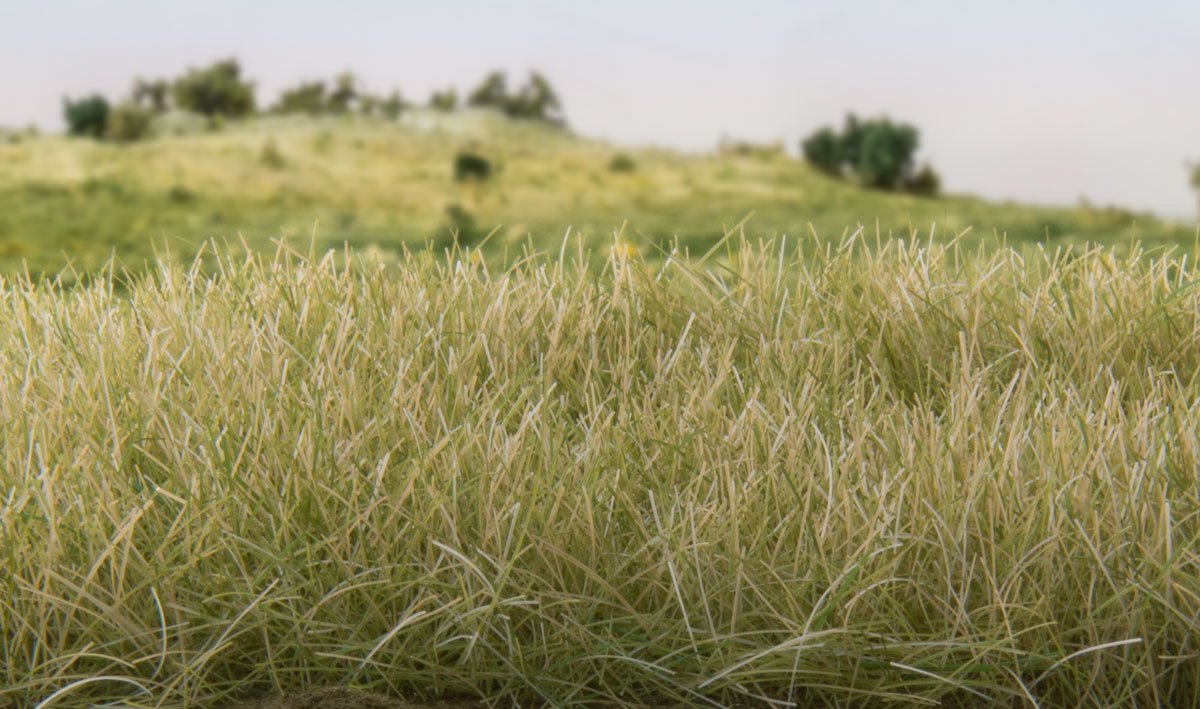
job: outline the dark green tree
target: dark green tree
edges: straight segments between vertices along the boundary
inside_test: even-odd
[[[823,127],[801,142],[802,153],[805,159],[817,169],[830,175],[840,177],[843,172],[843,167],[845,160],[842,140],[831,127]]]
[[[857,147],[857,160],[853,167],[864,185],[882,189],[899,189],[912,172],[914,155],[919,143],[919,134],[915,128],[906,124],[895,124],[886,118],[864,123],[861,141]]]
[[[175,81],[172,88],[174,101],[179,108],[196,112],[212,118],[216,117],[239,118],[252,113],[255,108],[255,93],[253,84],[242,79],[240,66],[236,59],[227,59],[202,69],[190,69],[186,74]]]
[[[854,113],[848,113],[845,119],[840,139],[842,148],[842,158],[852,169],[856,169],[859,163],[862,142],[869,123],[865,125]]]
[[[110,106],[107,100],[99,94],[94,94],[75,101],[64,99],[64,117],[68,126],[69,135],[86,136],[97,138],[103,137],[106,132]]]

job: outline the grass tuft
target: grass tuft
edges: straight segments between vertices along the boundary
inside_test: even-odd
[[[273,257],[219,250],[193,265],[168,263],[123,278],[113,269],[70,288],[18,276],[0,285],[0,705],[216,705],[242,698],[342,685],[417,701],[462,696],[523,703],[1012,703],[1186,706],[1200,704],[1200,492],[1200,292],[1190,260],[1101,250],[963,252],[960,246],[848,239],[750,243],[733,231],[703,260],[673,250],[651,266],[627,248],[558,259],[532,252],[499,270],[471,251],[306,257],[281,247]]]

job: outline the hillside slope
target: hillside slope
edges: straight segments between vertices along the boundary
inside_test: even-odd
[[[469,242],[498,227],[489,249],[528,241],[555,249],[568,228],[601,249],[626,221],[623,240],[647,252],[675,237],[690,249],[706,249],[730,225],[753,213],[748,229],[758,236],[807,233],[811,227],[828,236],[858,227],[904,235],[915,229],[925,238],[934,224],[939,237],[972,228],[970,239],[1005,236],[1009,242],[1086,240],[1121,246],[1136,238],[1148,245],[1193,242],[1191,229],[1116,209],[1045,209],[959,197],[928,199],[866,191],[819,175],[801,162],[782,154],[693,156],[658,150],[627,150],[534,125],[469,113],[441,120],[417,113],[397,123],[360,119],[263,119],[209,133],[163,137],[126,147],[51,136],[0,146],[0,270],[59,271],[69,260],[77,270],[95,269],[113,254],[133,268],[165,247],[187,259],[206,238],[244,240],[256,249],[283,235],[307,242],[315,232],[319,249],[374,245],[386,251],[448,241],[454,228]],[[484,155],[500,169],[487,183],[459,184],[453,178],[453,156],[464,148]],[[632,156],[635,169],[615,172],[609,164],[618,152]]]

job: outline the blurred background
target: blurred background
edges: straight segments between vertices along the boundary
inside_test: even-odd
[[[618,229],[628,247],[650,253],[672,241],[701,248],[749,215],[748,229],[765,235],[858,228],[894,234],[962,233],[1019,242],[1192,244],[1196,234],[1200,109],[1194,68],[1200,65],[1200,4],[1185,2],[804,2],[551,1],[547,0],[410,2],[58,1],[5,0],[0,37],[0,268],[55,272],[65,263],[92,269],[113,254],[136,265],[164,245],[185,256],[206,238],[243,238],[256,245],[290,234],[387,251],[456,238],[500,247],[528,240],[558,243],[568,227],[601,248]]]

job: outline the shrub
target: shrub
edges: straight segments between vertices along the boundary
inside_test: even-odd
[[[170,83],[165,80],[145,80],[138,78],[131,93],[131,100],[136,106],[147,109],[155,113],[164,113],[169,107],[168,102],[170,94]]]
[[[832,128],[824,127],[817,131],[801,143],[802,154],[807,161],[817,169],[830,175],[838,176],[842,175],[844,154],[842,141]]]
[[[260,152],[259,159],[260,164],[271,169],[281,169],[287,164],[273,139],[268,139],[264,144]]]
[[[928,163],[914,174],[905,180],[904,190],[913,194],[923,196],[937,196],[940,192],[940,176]]]
[[[298,86],[283,91],[276,103],[271,109],[272,112],[281,114],[294,113],[318,114],[324,111],[326,106],[326,87],[324,81],[314,81],[310,82],[302,82]]]
[[[186,204],[192,202],[195,196],[192,191],[183,186],[177,184],[168,189],[167,196],[168,200],[177,204]]]
[[[458,109],[459,99],[456,89],[448,88],[442,91],[434,91],[430,97],[429,106],[435,110],[447,112]]]
[[[636,161],[629,155],[624,153],[618,153],[611,158],[608,167],[611,172],[618,173],[630,173],[636,171],[637,167]]]
[[[379,104],[379,108],[382,116],[390,120],[396,120],[404,109],[404,103],[399,91],[393,91],[391,95],[384,99]]]
[[[465,246],[475,242],[479,236],[474,215],[460,204],[454,203],[448,205],[445,209],[448,222],[447,227],[455,243]]]
[[[336,78],[334,86],[328,97],[328,110],[334,113],[343,113],[348,112],[359,98],[359,91],[357,87],[357,81],[353,74],[347,72],[340,75]]]
[[[147,137],[150,132],[154,114],[151,110],[139,106],[132,102],[123,102],[112,109],[108,117],[105,135],[111,141],[124,143],[135,142]]]
[[[192,69],[173,83],[173,94],[176,105],[183,109],[197,112],[211,118],[221,116],[234,118],[243,117],[253,112],[255,107],[254,85],[242,80],[240,64],[234,58],[217,62],[205,69]]]
[[[492,169],[490,161],[481,155],[471,152],[460,152],[455,156],[454,167],[454,179],[461,182],[471,180],[483,181],[491,177]]]
[[[64,99],[64,116],[68,126],[69,135],[84,136],[99,138],[105,134],[110,108],[108,101],[97,93],[75,101]]]

